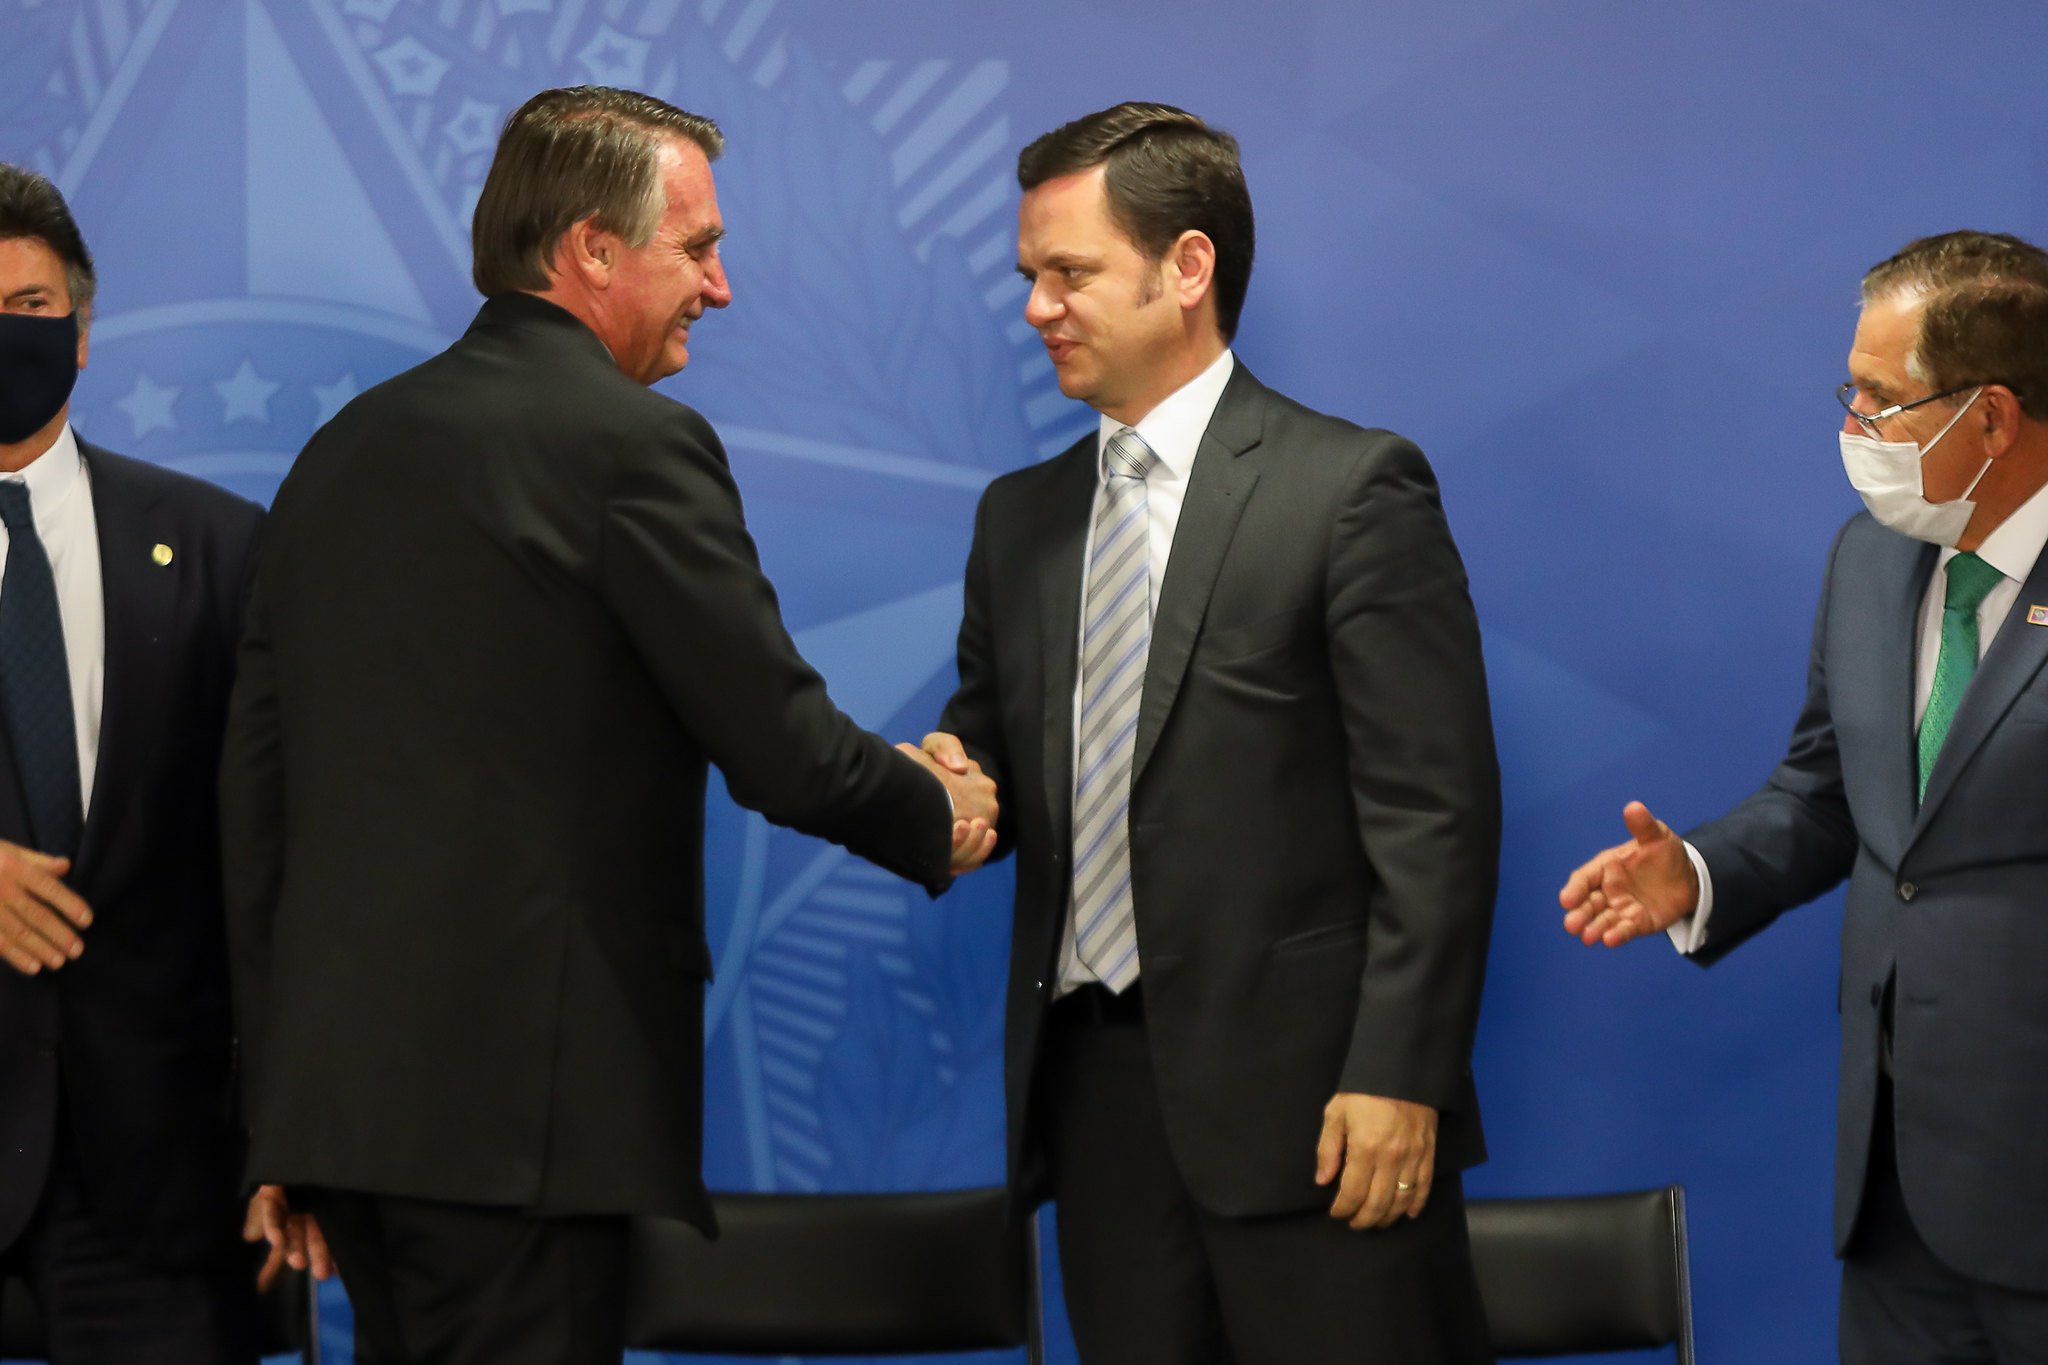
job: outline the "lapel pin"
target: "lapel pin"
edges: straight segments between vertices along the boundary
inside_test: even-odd
[[[2048,624],[2048,606],[2038,605],[2030,605],[2026,618],[2029,624],[2039,626]]]
[[[174,555],[172,548],[166,544],[159,543],[153,546],[151,553],[151,559],[157,566],[167,566],[172,562]],[[2042,620],[2048,620],[2048,609],[2037,608],[2034,610],[2044,612]]]

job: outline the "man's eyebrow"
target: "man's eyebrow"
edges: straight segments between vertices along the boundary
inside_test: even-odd
[[[38,283],[28,285],[13,291],[6,295],[6,300],[11,303],[25,300],[37,297],[50,295],[51,291],[47,285]]]
[[[701,231],[687,240],[685,246],[690,249],[697,249],[708,246],[722,240],[725,235],[725,230],[721,225]]]

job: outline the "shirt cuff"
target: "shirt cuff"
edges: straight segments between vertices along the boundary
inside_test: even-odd
[[[1698,900],[1692,913],[1669,927],[1666,932],[1676,950],[1682,954],[1689,955],[1697,951],[1705,942],[1713,901],[1711,876],[1703,857],[1689,841],[1683,846],[1692,863],[1700,887]]]

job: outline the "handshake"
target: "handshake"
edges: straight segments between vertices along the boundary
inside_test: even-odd
[[[956,875],[978,869],[992,853],[997,841],[996,823],[999,811],[995,783],[966,752],[958,737],[937,731],[926,736],[921,747],[904,742],[896,747],[926,767],[944,784],[952,800],[955,819],[952,838],[951,868]]]

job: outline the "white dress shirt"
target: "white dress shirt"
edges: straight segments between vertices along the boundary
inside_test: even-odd
[[[2048,486],[2024,502],[1987,536],[1975,553],[2003,576],[1989,590],[1978,607],[1978,657],[1981,661],[2006,620],[2024,582],[2048,543]],[[1947,589],[1947,565],[1958,551],[1943,548],[1919,608],[1913,721],[1916,733],[1929,701],[1940,648],[1941,625]],[[1700,896],[1695,912],[1666,931],[1679,951],[1690,955],[1705,943],[1713,903],[1711,878],[1703,858],[1689,842],[1685,845],[1699,880]]]
[[[100,553],[89,476],[72,430],[67,423],[51,448],[21,471],[0,478],[27,485],[36,531],[51,564],[59,606],[69,672],[81,786],[81,812],[91,809],[104,689],[105,625]],[[11,539],[4,526],[0,526],[0,563]]]
[[[1234,357],[1227,348],[1204,370],[1165,399],[1135,425],[1134,430],[1158,459],[1146,480],[1146,512],[1148,524],[1148,613],[1155,614],[1188,484],[1202,440],[1234,368]],[[1055,997],[1099,979],[1079,958],[1070,898],[1062,939]],[[1098,493],[1101,485],[1101,465],[1108,440],[1125,426],[1105,416],[1100,421],[1096,451]],[[1100,503],[1099,495],[1092,504],[1081,579],[1085,594]],[[1076,727],[1073,738],[1074,772],[1079,770],[1080,673],[1077,666],[1073,705]],[[1077,660],[1081,657],[1077,638]]]

